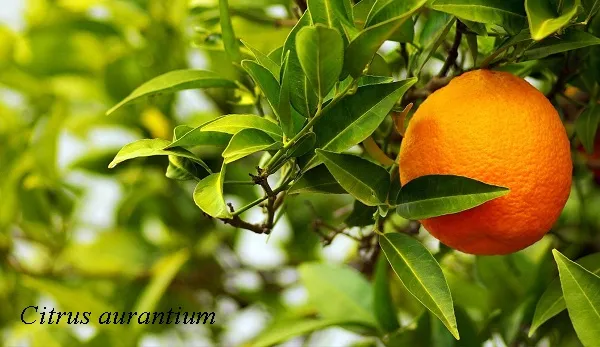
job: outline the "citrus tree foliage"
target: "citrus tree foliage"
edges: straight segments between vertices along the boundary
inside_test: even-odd
[[[320,331],[339,326],[352,334],[356,344],[396,346],[479,346],[488,340],[511,345],[596,346],[600,340],[600,218],[600,166],[594,152],[600,113],[597,102],[600,82],[600,1],[384,0],[77,1],[39,1],[27,5],[23,30],[1,27],[0,54],[1,114],[0,181],[0,320],[10,346],[26,340],[34,346],[83,344],[93,346],[181,341],[188,344],[270,346],[295,338],[318,345]],[[462,72],[479,68],[497,69],[524,77],[542,91],[559,111],[571,140],[575,171],[573,191],[559,221],[545,238],[526,250],[505,256],[472,256],[453,251],[432,239],[416,220],[467,210],[509,193],[508,189],[461,176],[427,175],[400,187],[397,157],[406,125],[421,102]],[[93,332],[88,336],[67,325],[23,325],[20,315],[24,307],[36,304],[83,312],[164,311],[182,306],[187,311],[216,311],[216,324],[190,327],[162,325],[102,325],[92,320]],[[264,263],[247,256],[249,249],[267,241],[281,255]],[[324,260],[327,250],[350,239],[350,252],[333,264]],[[259,326],[247,335],[234,318],[253,313]],[[299,304],[290,301],[287,294],[302,287],[308,297]],[[96,209],[115,190],[112,208]]]

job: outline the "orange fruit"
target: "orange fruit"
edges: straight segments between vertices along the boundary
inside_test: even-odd
[[[466,211],[422,220],[424,227],[444,244],[466,253],[486,255],[507,254],[523,249],[541,239],[558,218],[570,193],[572,170],[569,141],[564,127],[556,111],[545,96],[524,80],[509,73],[477,69],[459,76],[427,98],[418,109],[410,121],[400,149],[400,179],[402,185],[420,176],[436,174],[458,175],[509,188],[508,194]]]

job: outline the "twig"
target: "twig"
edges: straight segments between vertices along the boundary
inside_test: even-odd
[[[456,32],[453,43],[448,53],[448,56],[443,66],[438,75],[438,77],[445,77],[453,65],[456,64],[456,60],[458,56],[458,51],[461,42],[463,31],[465,27],[463,23],[457,20],[456,25]]]

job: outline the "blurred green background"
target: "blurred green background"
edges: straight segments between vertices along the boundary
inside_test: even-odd
[[[197,125],[223,114],[253,112],[244,96],[221,90],[193,90],[159,96],[123,109],[107,118],[105,112],[142,83],[165,72],[183,68],[208,69],[233,78],[239,77],[223,54],[217,4],[214,0],[0,0],[0,342],[7,346],[133,345],[238,346],[248,342],[269,324],[283,317],[312,316],[316,313],[295,267],[312,260],[359,265],[359,244],[341,235],[324,248],[318,235],[311,231],[314,219],[337,225],[351,211],[353,199],[346,195],[296,197],[287,200],[286,213],[269,237],[233,229],[204,216],[191,199],[195,182],[178,182],[164,178],[167,161],[163,156],[134,160],[109,171],[107,165],[123,145],[140,138],[171,138],[173,127],[182,124]],[[439,257],[457,306],[466,313],[458,324],[483,331],[489,345],[503,346],[523,333],[522,322],[530,322],[535,303],[556,270],[549,251],[559,240],[572,245],[564,253],[573,256],[590,253],[600,222],[600,194],[582,158],[577,159],[576,180],[583,195],[573,194],[553,233],[527,250],[505,257],[474,257],[445,250]],[[230,0],[236,34],[264,53],[281,46],[294,21],[293,6],[286,0]],[[215,311],[215,325],[97,325],[97,317],[104,311],[164,311],[181,306],[183,311]],[[92,311],[90,325],[28,325],[21,323],[21,311],[31,305],[75,312]],[[376,346],[376,342],[354,330],[329,328],[305,337],[292,339],[284,346]],[[425,315],[423,306],[407,293],[396,276],[391,277],[392,292],[404,326]],[[566,312],[545,325],[546,331],[557,331],[555,340],[544,339],[537,345],[579,345]],[[226,187],[227,199],[238,207],[263,195],[257,186]],[[247,172],[254,172],[254,161],[243,161],[227,173],[230,180],[248,180]],[[222,154],[214,149],[200,149],[202,158],[218,172]],[[542,70],[528,80],[546,92],[551,88],[552,76]],[[446,339],[439,321],[432,321],[427,337]],[[245,218],[253,223],[263,219],[260,209],[248,211]],[[439,243],[421,232],[422,238],[434,253],[439,252]],[[481,38],[480,50],[492,49],[493,37]],[[427,65],[436,72],[444,61],[437,56]],[[408,222],[398,217],[397,223],[405,228]]]

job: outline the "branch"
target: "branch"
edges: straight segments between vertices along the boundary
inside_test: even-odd
[[[461,41],[463,32],[465,28],[464,24],[457,19],[456,26],[456,32],[453,44],[450,49],[446,60],[443,66],[438,75],[438,77],[445,77],[449,71],[451,67],[456,64],[456,60],[458,56],[458,50],[460,46]]]

